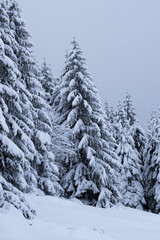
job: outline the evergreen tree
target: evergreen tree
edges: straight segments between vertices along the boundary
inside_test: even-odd
[[[38,185],[45,193],[54,195],[57,194],[59,195],[62,191],[62,189],[58,183],[58,176],[59,174],[57,166],[55,164],[54,159],[52,139],[52,123],[50,117],[48,116],[49,106],[45,100],[45,93],[41,85],[42,77],[41,72],[38,67],[37,63],[32,55],[32,49],[33,45],[30,41],[30,36],[22,19],[21,20],[20,10],[16,2],[13,0],[9,2],[8,13],[10,20],[11,27],[13,30],[14,34],[18,47],[17,60],[18,58],[18,68],[21,73],[21,81],[25,86],[27,93],[22,92],[23,111],[23,115],[26,121],[26,125],[31,129],[30,135],[29,135],[35,147],[35,151],[33,155],[29,155],[33,158],[30,160],[32,168],[36,175]]]
[[[144,129],[140,126],[138,122],[134,124],[131,128],[131,132],[134,142],[135,148],[137,151],[138,156],[140,160],[141,172],[145,171],[144,170],[144,153],[146,142],[146,135]]]
[[[32,55],[32,44],[29,40],[30,36],[20,15],[20,11],[16,2],[12,1],[4,1],[0,3],[0,22],[1,26],[0,31],[0,206],[4,205],[6,200],[21,210],[26,217],[31,218],[35,212],[28,204],[23,196],[22,192],[32,192],[38,185],[46,194],[59,195],[63,191],[58,182],[59,171],[55,163],[54,159],[52,139],[52,123],[50,117],[48,116],[49,106],[45,101],[44,91],[40,82],[42,76],[37,64]]]
[[[115,113],[112,105],[111,108],[106,100],[104,107],[105,115],[105,117],[107,126],[111,134],[112,133],[114,136],[115,124]]]
[[[145,162],[144,167],[144,174],[145,190],[146,206],[147,210],[150,210],[155,213],[159,213],[160,211],[160,114],[158,114],[154,111],[151,116],[151,119],[149,123],[148,133],[147,142],[144,155]]]
[[[22,194],[18,189],[22,191],[28,191],[28,185],[24,176],[24,168],[29,169],[26,159],[23,152],[15,142],[19,141],[21,137],[23,142],[23,129],[18,126],[16,120],[16,116],[20,115],[22,111],[20,104],[20,100],[17,91],[17,85],[20,74],[15,63],[16,57],[12,48],[12,43],[14,40],[9,24],[9,18],[7,14],[7,7],[6,2],[0,2],[0,22],[1,26],[0,31],[0,183],[1,199],[0,201],[2,206],[6,201],[12,204],[16,207],[20,209],[26,217],[30,218],[33,216],[34,212],[28,204]]]
[[[105,101],[104,108],[106,116],[106,120],[109,121],[110,111],[110,107],[107,101]]]
[[[116,135],[117,142],[118,148],[117,146],[116,153],[118,154],[120,161],[123,166],[122,170],[121,171],[121,191],[123,198],[122,202],[126,206],[132,207],[135,208],[143,208],[144,200],[144,196],[142,184],[142,179],[140,165],[140,160],[137,153],[132,135],[131,129],[129,125],[129,120],[127,119],[127,115],[123,108],[123,107],[124,106],[119,103],[117,112],[117,116]]]
[[[130,94],[127,93],[124,101],[124,110],[126,113],[127,119],[129,123],[130,126],[134,125],[136,122],[136,118],[135,107],[134,109]]]
[[[59,124],[65,123],[71,130],[70,137],[76,148],[77,157],[70,157],[68,160],[68,169],[62,180],[62,184],[69,196],[76,197],[84,199],[91,204],[106,207],[116,204],[119,199],[119,193],[117,188],[118,182],[117,175],[120,167],[117,156],[113,151],[114,140],[108,131],[105,122],[105,118],[96,88],[93,83],[92,79],[86,67],[86,61],[78,44],[74,39],[72,42],[72,47],[70,51],[67,55],[64,71],[62,75],[61,83],[57,92],[57,95],[54,100],[54,107],[59,115]]]
[[[41,70],[42,74],[42,86],[45,90],[45,96],[48,102],[50,103],[51,99],[51,98],[53,95],[53,93],[55,85],[53,76],[51,68],[48,66],[44,58],[44,62],[43,62]]]
[[[143,129],[139,124],[137,120],[136,115],[135,109],[132,102],[131,97],[128,93],[127,93],[126,97],[124,101],[124,111],[126,112],[126,116],[130,127],[131,129],[131,134],[133,138],[136,150],[137,150],[137,153],[140,160],[141,170],[143,173],[144,159],[143,160],[144,151],[145,147],[146,139],[145,133]]]

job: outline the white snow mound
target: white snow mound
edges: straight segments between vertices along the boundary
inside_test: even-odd
[[[141,211],[123,207],[116,207],[108,209],[103,209],[86,206],[77,200],[66,200],[53,197],[39,196],[27,195],[28,200],[34,204],[37,212],[37,217],[33,220],[27,220],[22,216],[20,212],[11,206],[6,210],[0,208],[0,240],[34,240],[36,239],[41,240],[104,240],[160,240],[160,215],[158,215]]]

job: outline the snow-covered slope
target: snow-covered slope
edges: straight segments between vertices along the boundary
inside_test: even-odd
[[[84,239],[89,240],[160,240],[160,215],[158,215],[128,208],[122,207],[116,207],[109,209],[94,208],[92,207],[82,205],[78,200],[67,200],[43,196],[34,196],[32,195],[27,197],[34,205],[37,211],[37,215],[36,219],[29,221],[24,218],[19,211],[10,206],[8,210],[0,209],[0,240],[80,240]]]

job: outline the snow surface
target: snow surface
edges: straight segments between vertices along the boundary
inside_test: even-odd
[[[37,212],[37,217],[33,220],[26,220],[17,209],[11,206],[6,209],[0,209],[0,240],[36,240],[34,239],[42,240],[46,239],[47,240],[160,240],[160,215],[145,212],[124,207],[117,207],[106,209],[97,208],[86,206],[76,199],[72,200],[59,199],[54,197],[42,196],[27,195],[27,197],[34,206]]]

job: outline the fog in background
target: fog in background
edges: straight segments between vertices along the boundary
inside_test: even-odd
[[[32,40],[35,46],[34,52],[37,60],[41,63],[44,57],[51,66],[55,77],[59,77],[64,65],[65,55],[66,50],[70,47],[71,40],[75,37],[80,44],[88,63],[89,70],[99,90],[99,93],[103,102],[106,100],[115,107],[119,100],[123,100],[127,91],[131,94],[134,105],[136,108],[138,118],[142,126],[146,127],[151,112],[153,108],[157,109],[160,104],[160,0],[18,0],[22,13],[23,18],[32,37]]]

